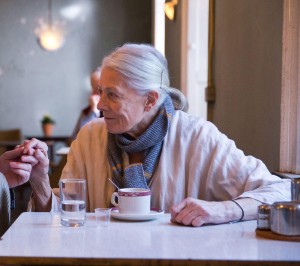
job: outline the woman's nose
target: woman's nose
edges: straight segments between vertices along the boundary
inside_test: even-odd
[[[107,105],[106,104],[106,99],[104,98],[107,98],[103,95],[101,95],[99,100],[97,104],[97,109],[101,111],[105,110]]]
[[[97,104],[97,109],[100,110],[100,99],[102,98],[100,98]]]

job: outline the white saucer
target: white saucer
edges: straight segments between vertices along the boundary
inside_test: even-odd
[[[113,208],[111,212],[111,216],[116,219],[122,220],[135,221],[142,221],[153,220],[158,218],[164,214],[164,212],[163,210],[159,210],[153,209],[147,214],[121,214],[117,208]]]

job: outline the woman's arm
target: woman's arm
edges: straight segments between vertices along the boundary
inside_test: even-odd
[[[33,192],[33,196],[35,207],[35,211],[45,212],[51,210],[52,190],[50,185],[48,173],[49,167],[49,161],[47,153],[48,148],[46,143],[40,141],[34,138],[29,141],[25,141],[23,145],[24,149],[24,154],[21,158],[22,161],[28,163],[32,164],[32,169],[29,181],[31,185]]]
[[[214,202],[205,201],[192,198],[187,198],[178,204],[174,205],[171,209],[171,221],[177,223],[183,224],[185,225],[200,226],[204,224],[219,224],[223,223],[239,221],[244,220],[249,220],[256,219],[257,211],[257,207],[262,203],[250,198],[240,198],[240,199],[218,202],[212,201]]]

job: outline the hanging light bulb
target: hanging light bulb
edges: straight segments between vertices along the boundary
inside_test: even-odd
[[[62,34],[59,30],[51,28],[50,28],[41,32],[39,39],[40,44],[44,49],[49,51],[53,51],[57,50],[63,46],[64,42],[64,38]]]
[[[57,50],[63,46],[65,40],[61,30],[52,25],[52,0],[48,0],[48,23],[47,27],[46,27],[40,31],[39,36],[39,42],[42,48],[49,51],[53,51]]]
[[[165,4],[165,8],[164,8],[166,16],[167,16],[169,20],[174,20],[175,16],[175,7],[177,4],[177,0],[173,0],[169,2],[166,2]]]

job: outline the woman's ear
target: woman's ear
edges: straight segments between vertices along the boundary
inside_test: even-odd
[[[154,91],[150,91],[147,96],[145,103],[145,108],[144,110],[148,112],[155,106],[158,100],[159,96],[158,92]]]

